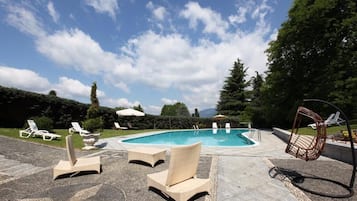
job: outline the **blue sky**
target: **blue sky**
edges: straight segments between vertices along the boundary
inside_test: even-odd
[[[98,88],[97,95],[102,106],[115,107],[132,107],[140,104],[146,113],[159,114],[164,104],[185,103],[191,112],[215,107],[219,97],[219,92],[235,61],[239,58],[248,69],[247,80],[257,72],[264,73],[267,69],[267,58],[264,52],[267,48],[269,41],[274,40],[281,25],[287,19],[288,11],[292,4],[292,0],[223,0],[183,1],[155,0],[151,1],[135,0],[39,0],[27,1],[0,0],[0,85],[46,94],[54,89],[59,97],[72,99],[85,103],[90,103],[90,86],[95,80]]]

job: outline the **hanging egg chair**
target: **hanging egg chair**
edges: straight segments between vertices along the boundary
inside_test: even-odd
[[[312,160],[316,160],[321,154],[325,144],[326,140],[326,126],[323,119],[316,113],[311,110],[304,107],[300,106],[297,110],[294,121],[290,136],[285,152],[290,154],[297,158],[299,158],[307,161]],[[311,122],[311,119],[316,126],[316,130],[312,130],[313,134],[303,134],[299,133],[299,129],[302,124],[307,125],[306,122]],[[306,127],[305,125],[301,127]]]

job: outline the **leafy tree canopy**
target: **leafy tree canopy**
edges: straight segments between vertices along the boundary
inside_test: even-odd
[[[183,103],[178,102],[173,105],[169,105],[165,104],[162,109],[161,112],[161,116],[181,116],[190,117],[190,114],[187,107],[184,103]]]
[[[357,39],[357,15],[356,11],[357,7],[355,0],[300,0],[295,2],[289,12],[289,17],[287,21],[283,23],[276,40],[271,42],[267,50],[268,58],[268,69],[266,83],[263,87],[264,98],[263,101],[265,107],[264,111],[265,117],[272,125],[282,125],[289,126],[294,116],[296,110],[296,106],[305,98],[320,98],[334,103],[350,115],[356,114],[357,102],[357,92],[355,89],[357,86],[357,70],[356,66],[357,62],[357,53],[356,49]],[[328,110],[321,106],[318,111]]]

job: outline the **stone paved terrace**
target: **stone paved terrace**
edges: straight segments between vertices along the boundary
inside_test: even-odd
[[[102,169],[102,174],[82,173],[71,178],[67,176],[52,181],[52,168],[61,159],[66,159],[66,153],[64,149],[51,147],[16,139],[12,139],[0,136],[0,200],[134,200],[169,200],[162,193],[146,189],[146,174],[166,169],[169,161],[169,153],[164,163],[159,163],[153,168],[148,165],[133,163],[127,163],[127,156],[126,149],[136,146],[124,144],[118,142],[121,138],[114,138],[100,139],[97,144],[101,149],[94,151],[85,151],[77,150],[76,154],[83,157],[97,155],[101,155]],[[295,159],[284,152],[285,143],[269,131],[261,131],[259,135],[258,131],[251,137],[259,142],[259,146],[240,148],[223,148],[203,147],[197,176],[204,178],[210,177],[212,182],[211,195],[199,195],[192,200],[216,200],[221,201],[232,200],[336,200],[332,198],[317,196],[299,190],[283,177],[272,177],[269,173],[274,165],[317,176],[338,179],[347,184],[352,169],[351,165],[324,157],[320,157],[317,161],[307,162]],[[357,200],[355,196],[350,198],[338,200]]]

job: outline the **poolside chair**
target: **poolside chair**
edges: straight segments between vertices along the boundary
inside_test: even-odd
[[[46,131],[48,130],[39,130],[34,120],[27,120],[27,121],[29,128],[28,128],[24,130],[20,130],[19,132],[19,136],[23,138],[28,138],[31,136],[33,137],[37,137],[38,136],[43,138],[43,140],[48,141],[50,141],[54,139],[59,138],[62,136],[60,135],[48,132],[50,131]]]
[[[340,117],[340,113],[341,112],[337,111],[333,118],[331,120],[324,122],[328,125],[326,126],[331,126],[336,124],[338,125],[342,125],[340,124],[346,122]]]
[[[90,132],[86,130],[83,129],[78,122],[71,122],[72,127],[70,128],[69,129],[69,133],[79,133],[81,136],[90,134]]]
[[[115,129],[125,130],[129,128],[127,127],[121,127],[119,123],[118,122],[114,122]]]
[[[135,130],[139,128],[137,127],[131,126],[133,125],[129,122],[127,123],[128,129],[132,129]]]
[[[72,135],[68,135],[67,137],[66,135],[66,147],[68,159],[68,161],[60,160],[58,164],[53,168],[53,179],[56,179],[58,176],[66,174],[73,173],[75,173],[70,176],[72,176],[82,171],[95,171],[100,174],[100,156],[98,156],[87,158],[76,158],[75,152],[72,141]]]
[[[335,115],[335,113],[334,113],[330,114],[330,116],[323,122],[327,125],[331,125],[331,121],[334,119]],[[313,129],[316,129],[316,124],[314,123],[309,124],[307,125]]]
[[[147,184],[148,188],[153,187],[159,190],[172,198],[177,201],[187,200],[198,193],[203,192],[210,193],[210,179],[201,179],[196,177],[196,174],[200,156],[201,144],[200,142],[191,145],[174,147],[171,148],[171,156],[168,169],[160,172],[149,174],[147,176]]]
[[[218,129],[217,122],[212,122],[212,129]]]

